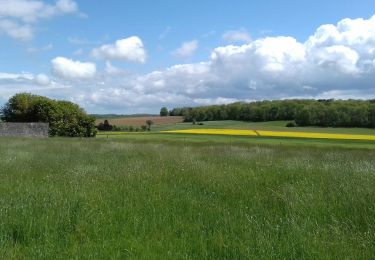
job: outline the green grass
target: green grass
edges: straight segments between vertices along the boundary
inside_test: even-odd
[[[176,142],[181,143],[198,143],[203,145],[206,144],[217,143],[229,145],[231,144],[236,145],[283,145],[295,147],[307,146],[312,147],[346,148],[365,149],[375,149],[375,141],[355,140],[316,139],[294,138],[272,137],[258,137],[250,136],[246,137],[240,136],[211,135],[183,134],[172,134],[152,132],[140,133],[123,133],[119,135],[111,135],[111,132],[103,132],[96,137],[99,139],[112,139],[136,142],[151,143],[172,143]]]
[[[216,139],[199,139],[188,136],[184,138],[153,134],[141,137],[136,135],[121,139],[0,139],[0,259],[49,259],[53,258],[80,259],[246,259],[299,259],[303,258],[346,259],[371,259],[375,253],[375,149],[351,149],[290,144],[266,143],[247,143],[240,140]]]

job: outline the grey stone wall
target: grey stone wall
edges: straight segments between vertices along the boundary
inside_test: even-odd
[[[49,126],[48,123],[1,123],[0,121],[0,137],[48,137]]]

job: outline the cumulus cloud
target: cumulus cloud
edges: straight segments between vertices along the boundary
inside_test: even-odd
[[[108,60],[115,60],[128,61],[138,63],[145,63],[147,57],[145,49],[142,41],[138,36],[134,36],[124,39],[118,40],[113,44],[102,45],[101,47],[92,50],[92,56]]]
[[[191,41],[185,42],[177,49],[173,52],[173,55],[180,58],[188,58],[194,55],[195,51],[197,50],[199,46],[199,42],[197,40],[193,40]]]
[[[76,61],[63,57],[57,57],[51,61],[52,65],[52,70],[54,74],[55,75],[61,78],[71,80],[90,79],[94,77],[96,73],[96,64],[88,62],[84,62]]]
[[[224,103],[229,103],[240,100],[251,100],[297,98],[375,98],[375,88],[373,84],[375,77],[375,16],[369,19],[344,19],[336,25],[324,25],[318,28],[306,42],[299,42],[295,38],[282,36],[261,38],[242,45],[230,45],[215,48],[207,61],[199,63],[175,65],[167,69],[133,77],[125,82],[120,80],[117,84],[111,84],[110,90],[101,86],[98,96],[107,95],[107,99],[119,100],[118,106],[130,108],[147,106],[140,98],[145,97],[150,107],[162,104],[170,104],[170,106],[201,105]],[[98,106],[104,106],[101,99],[87,98]],[[122,102],[129,99],[132,101]]]
[[[0,0],[0,32],[1,32],[15,39],[24,40],[30,40],[33,36],[35,24],[41,20],[51,18],[55,16],[69,14],[78,12],[78,6],[76,2],[72,0],[57,0],[54,5],[48,4],[42,1],[36,0]]]
[[[5,20],[0,20],[0,34],[1,32],[4,34],[15,39],[22,40],[27,41],[25,40],[30,40],[33,36],[34,31],[32,27],[29,25],[25,24],[23,25],[13,21],[12,20],[4,19]]]
[[[72,0],[58,0],[56,4],[56,9],[62,13],[73,13],[78,11],[78,7],[77,3]]]
[[[51,82],[48,76],[44,74],[39,74],[34,77],[34,79],[35,83],[39,85],[44,86],[50,85]]]
[[[237,30],[232,30],[225,32],[222,36],[222,37],[225,41],[230,42],[236,43],[237,42],[248,43],[251,41],[251,37],[249,33],[244,29],[241,29]]]
[[[106,63],[105,72],[109,75],[124,75],[129,73],[125,70],[114,66],[111,62],[107,61]]]
[[[334,25],[322,25],[303,43],[289,36],[259,38],[244,44],[221,46],[213,49],[210,56],[203,62],[188,64],[181,64],[142,75],[123,73],[108,61],[103,71],[96,73],[95,64],[77,62],[63,58],[55,59],[53,72],[62,80],[52,79],[62,83],[64,79],[85,78],[87,80],[74,82],[75,88],[69,89],[69,93],[62,90],[58,92],[81,104],[90,112],[116,112],[121,113],[156,112],[162,104],[172,107],[229,103],[242,100],[249,101],[254,100],[296,98],[375,98],[375,20],[375,16],[368,19],[345,19]],[[0,74],[0,83],[7,84],[11,81],[22,85],[34,76],[25,73],[18,74]],[[82,64],[91,64],[90,69],[82,69]]]

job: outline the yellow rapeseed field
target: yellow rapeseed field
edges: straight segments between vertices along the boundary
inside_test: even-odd
[[[245,130],[223,129],[189,129],[187,130],[163,131],[165,133],[188,134],[203,134],[222,135],[245,136],[251,136],[274,137],[284,137],[295,138],[330,139],[353,140],[368,140],[375,141],[375,135],[364,135],[342,134],[316,133],[308,132],[290,132],[268,131]]]
[[[257,136],[258,134],[253,130],[241,130],[223,129],[189,129],[185,130],[181,130],[165,131],[161,131],[164,133],[168,133],[187,134],[200,134],[219,135],[226,135],[245,136]]]

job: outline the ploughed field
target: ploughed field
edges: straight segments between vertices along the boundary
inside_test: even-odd
[[[122,126],[138,126],[147,125],[145,121],[149,120],[153,121],[154,124],[161,125],[167,125],[171,124],[182,123],[183,121],[183,117],[178,116],[162,117],[156,116],[154,117],[133,117],[113,118],[109,118],[108,120],[111,125]],[[96,124],[102,123],[105,119],[96,119]]]
[[[375,148],[369,144],[363,149],[327,146],[313,146],[309,143],[248,141],[249,137],[235,137],[229,142],[221,136],[187,136],[159,134],[139,134],[120,139],[32,139],[0,138],[0,252],[3,259],[54,258],[79,259],[84,258],[187,259],[204,258],[208,259],[331,258],[339,259],[343,258],[360,259],[372,258],[375,252]]]

